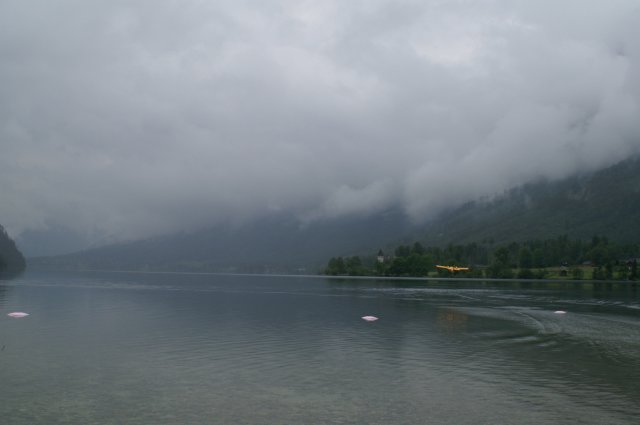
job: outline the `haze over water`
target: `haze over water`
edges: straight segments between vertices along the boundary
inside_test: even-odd
[[[325,423],[344,424],[635,424],[640,413],[640,294],[631,284],[531,283],[338,279],[303,277],[117,273],[42,274],[31,272],[18,279],[0,282],[0,415],[3,423],[15,424],[241,424]],[[13,311],[27,311],[30,316],[16,320],[5,315]],[[375,322],[362,321],[364,314],[381,318]]]

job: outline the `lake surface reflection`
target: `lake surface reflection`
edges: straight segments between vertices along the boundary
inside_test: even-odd
[[[121,273],[32,274],[0,283],[0,419],[7,424],[456,424],[636,424],[640,415],[640,290],[630,284],[531,283],[382,280],[299,277]],[[31,316],[18,319],[5,315],[12,311],[27,311]],[[364,314],[381,318],[375,322],[362,321]]]

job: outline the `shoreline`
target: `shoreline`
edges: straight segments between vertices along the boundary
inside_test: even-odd
[[[130,270],[86,269],[66,270],[62,269],[54,270],[35,269],[33,270],[25,270],[21,275],[33,273],[114,273],[184,275],[240,276],[245,277],[271,277],[294,278],[307,278],[337,280],[364,280],[387,281],[409,281],[414,282],[419,281],[484,282],[492,282],[557,283],[594,284],[614,284],[636,286],[639,281],[621,280],[566,279],[535,279],[531,278],[527,279],[517,278],[476,278],[454,277],[421,277],[399,276],[360,276],[315,274],[251,273],[212,272],[178,271]]]

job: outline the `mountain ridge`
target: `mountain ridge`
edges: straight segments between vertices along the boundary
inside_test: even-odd
[[[323,267],[328,258],[337,255],[375,255],[380,248],[391,250],[400,244],[416,241],[435,246],[491,240],[497,243],[552,238],[562,235],[575,239],[588,239],[597,234],[621,242],[640,242],[640,161],[640,157],[633,157],[608,168],[592,173],[573,176],[559,181],[538,181],[515,188],[493,197],[470,202],[447,211],[423,225],[412,224],[400,210],[392,210],[376,215],[320,221],[302,227],[294,216],[274,214],[240,228],[215,227],[195,232],[160,236],[144,240],[109,245],[63,256],[36,258],[30,262],[37,268],[110,269],[183,271],[276,273],[315,273]]]

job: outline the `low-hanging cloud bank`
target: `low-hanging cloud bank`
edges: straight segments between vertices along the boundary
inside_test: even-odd
[[[0,174],[1,187],[0,220],[13,233],[58,224],[96,235],[132,238],[232,220],[237,222],[275,211],[291,211],[305,221],[379,211],[399,204],[414,220],[423,220],[449,206],[540,178],[560,178],[578,171],[598,169],[638,152],[640,145],[640,8],[636,0],[605,2],[553,1],[286,1],[137,1],[59,2],[9,0],[0,3]]]

